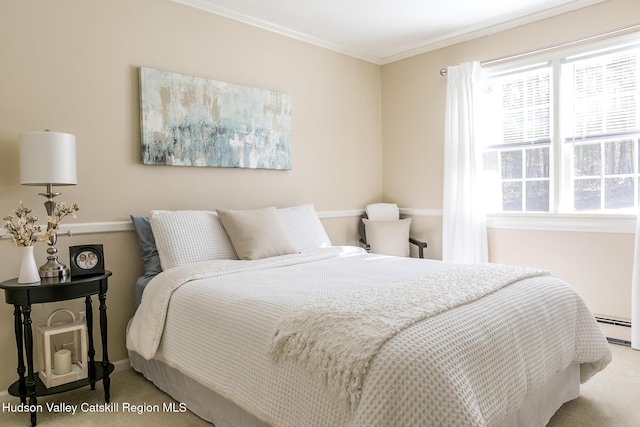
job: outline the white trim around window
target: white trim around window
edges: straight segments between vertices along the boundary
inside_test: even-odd
[[[557,213],[530,213],[499,213],[488,215],[487,220],[487,227],[497,229],[543,230],[552,231],[591,232],[616,233],[635,234],[637,217],[633,214],[570,213],[565,214]]]
[[[535,213],[531,212],[519,213],[495,213],[487,215],[487,227],[491,229],[504,229],[527,230],[584,232],[595,232],[612,233],[635,234],[636,228],[637,215],[633,214],[585,213]],[[443,212],[439,209],[424,209],[400,208],[401,215],[441,217]]]

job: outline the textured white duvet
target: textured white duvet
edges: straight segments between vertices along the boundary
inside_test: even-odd
[[[573,363],[581,363],[581,380],[585,381],[610,361],[609,348],[590,311],[570,286],[553,277],[535,277],[516,282],[475,301],[429,317],[401,331],[384,344],[372,358],[363,381],[360,401],[352,414],[350,404],[331,393],[324,384],[293,360],[274,361],[269,352],[270,338],[282,318],[331,295],[344,296],[381,288],[400,281],[415,280],[431,273],[454,267],[437,261],[384,257],[363,253],[357,249],[330,248],[258,261],[212,261],[171,269],[154,278],[147,287],[141,304],[129,328],[126,346],[147,358],[155,357],[189,375],[273,426],[492,426],[517,409],[527,393]]]

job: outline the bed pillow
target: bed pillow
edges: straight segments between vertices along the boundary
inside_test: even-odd
[[[366,240],[370,247],[370,252],[378,254],[406,257],[410,256],[409,239],[409,234],[411,222],[411,218],[389,221],[377,221],[364,219]]]
[[[300,251],[305,249],[331,246],[331,242],[314,208],[314,204],[306,204],[304,205],[277,209],[278,214],[288,234],[297,250]]]
[[[143,216],[136,216],[130,215],[134,228],[137,234],[139,247],[145,272],[145,277],[152,277],[160,273],[162,270],[159,257],[150,223],[149,217]]]
[[[247,260],[252,259],[260,259],[275,256],[297,253],[298,252],[282,223],[275,207],[252,210],[235,210],[217,209],[218,216],[228,235],[239,258]]]
[[[216,213],[210,211],[184,210],[182,211],[153,211],[150,220],[152,230],[163,270],[196,262],[219,259],[238,259],[230,240]]]

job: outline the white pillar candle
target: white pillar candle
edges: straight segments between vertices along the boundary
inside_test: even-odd
[[[71,351],[67,349],[63,349],[58,351],[54,353],[54,374],[59,375],[63,375],[71,372]]]

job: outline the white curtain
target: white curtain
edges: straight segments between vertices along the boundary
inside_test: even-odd
[[[481,192],[477,187],[481,181],[482,171],[481,152],[476,140],[479,121],[476,113],[481,92],[480,83],[481,68],[479,62],[471,62],[447,68],[447,89],[445,127],[443,204],[443,225],[442,240],[443,261],[463,263],[483,263],[488,261],[486,224]]]
[[[640,350],[640,212],[638,216],[636,228],[635,245],[634,260],[632,280],[632,317],[631,321],[632,327],[631,333],[632,337],[632,347],[635,349]]]

